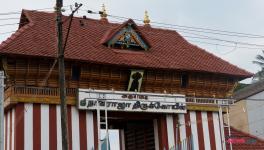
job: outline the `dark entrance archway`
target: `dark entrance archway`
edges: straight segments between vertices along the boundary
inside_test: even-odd
[[[120,144],[121,142],[120,149],[123,150],[125,147],[125,150],[155,150],[155,140],[154,119],[158,118],[159,114],[147,113],[142,113],[114,112],[108,112],[108,121],[109,129],[118,129],[123,131],[122,133],[123,138],[120,138]],[[103,125],[101,128],[105,128]],[[124,144],[123,146],[121,145]]]
[[[153,120],[144,120],[138,121],[134,120],[136,121],[130,121],[126,123],[126,126],[124,130],[125,138],[125,144],[126,150],[155,150],[154,128],[153,124]]]

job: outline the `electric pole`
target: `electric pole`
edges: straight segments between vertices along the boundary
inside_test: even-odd
[[[69,18],[65,19],[64,22],[66,22],[70,17],[70,22],[67,31],[65,42],[63,40],[63,27],[62,14],[63,0],[56,0],[56,10],[57,16],[56,20],[57,24],[57,38],[58,42],[57,44],[58,52],[58,56],[57,61],[55,60],[53,64],[55,65],[58,60],[59,72],[59,82],[60,96],[60,100],[61,120],[61,127],[62,145],[62,149],[64,150],[68,150],[69,148],[68,130],[67,119],[67,107],[66,96],[65,77],[65,73],[64,56],[64,52],[66,47],[67,41],[70,31],[72,21],[74,13],[83,5],[81,4],[75,3],[75,10],[73,10]],[[51,69],[50,73],[52,71]]]
[[[63,5],[63,0],[56,0],[56,6],[57,20],[56,18],[57,26],[57,36],[58,44],[57,42],[58,50],[58,57],[59,75],[59,81],[60,97],[60,101],[61,119],[61,123],[62,149],[64,150],[68,150],[69,146],[68,132],[67,117],[67,108],[66,97],[65,78],[65,71],[64,58],[63,39],[62,16],[61,10]]]

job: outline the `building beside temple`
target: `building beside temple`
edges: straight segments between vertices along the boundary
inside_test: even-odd
[[[100,129],[120,129],[120,150],[134,150],[138,149],[155,150],[168,150],[178,146],[183,149],[216,150],[225,149],[225,138],[221,110],[225,111],[226,107],[233,102],[229,97],[236,82],[252,76],[252,74],[233,65],[215,56],[196,46],[191,44],[175,31],[151,27],[148,17],[144,21],[145,25],[140,26],[130,19],[121,24],[110,23],[107,19],[105,14],[100,20],[74,17],[65,52],[65,65],[68,117],[68,125],[70,149],[75,150],[98,150]],[[46,12],[23,10],[21,16],[19,29],[9,38],[0,45],[1,67],[5,72],[6,77],[5,102],[5,149],[26,150],[49,150],[61,150],[61,136],[58,79],[58,66],[53,64],[57,56],[57,48],[55,14]],[[65,21],[63,30],[65,36],[69,22]],[[98,117],[98,109],[107,110],[107,118],[102,111]],[[107,126],[101,122],[107,122]]]
[[[264,114],[264,81],[262,80],[247,86],[241,89],[234,93],[234,97],[236,101],[235,105],[230,108],[230,124],[234,127],[242,131],[246,132],[263,139],[264,137],[264,116],[262,115],[255,115],[258,114]]]

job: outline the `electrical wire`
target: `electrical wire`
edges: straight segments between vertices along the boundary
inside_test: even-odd
[[[5,26],[16,25],[20,23],[10,23],[8,24],[0,24],[0,26]]]
[[[216,45],[226,47],[231,47],[232,48],[236,46],[221,44],[217,43],[213,43],[201,41],[193,40],[187,40],[190,42],[200,43],[205,44],[212,45]],[[238,46],[235,48],[249,49],[255,49],[259,50],[261,48],[257,47],[259,48],[253,47],[246,47]],[[264,50],[264,47],[263,48]]]
[[[221,30],[205,28],[197,27],[187,26],[172,24],[157,22],[155,21],[151,21],[151,23],[156,24],[165,25],[167,27],[172,27],[178,29],[187,30],[191,31],[207,33],[223,35],[230,36],[244,37],[253,38],[264,38],[264,36],[262,35],[252,34],[236,32]],[[123,17],[109,14],[107,15],[113,18],[120,19],[129,19],[131,18]],[[141,19],[132,18],[134,20],[143,22],[145,20]],[[208,32],[210,31],[216,31],[214,32]]]
[[[190,34],[194,35],[198,35],[196,36],[183,36],[183,37],[199,39],[208,40],[218,41],[228,43],[243,45],[256,46],[262,48],[264,47],[264,45],[257,44],[244,42],[233,41],[229,40],[221,39],[213,37],[203,35],[190,32],[188,32],[184,29],[186,31],[179,31],[181,32]],[[156,26],[156,27],[168,29],[172,29],[174,30],[179,28],[177,28],[169,27],[165,26]],[[258,38],[263,37],[264,37],[264,36],[252,34],[238,33],[241,34],[245,35],[258,36]],[[16,25],[20,23],[15,23],[13,24],[3,24],[1,25],[0,23],[0,26],[5,26]],[[160,23],[159,24],[171,25],[173,24]],[[129,19],[125,17],[120,17],[119,15],[118,18],[122,18],[125,19],[123,18]],[[113,15],[107,15],[110,16],[114,16],[116,18],[118,17]],[[136,20],[142,21],[141,19],[133,19]],[[43,9],[35,9],[38,10],[44,10],[45,8]],[[233,33],[237,33],[239,32],[231,32]],[[190,31],[195,31],[193,30],[187,30]],[[224,31],[226,32],[230,32],[231,31]],[[219,45],[221,44],[217,44],[215,45]],[[177,26],[179,25],[174,25]],[[178,29],[181,30],[183,29]],[[200,29],[199,27],[198,29]],[[210,30],[212,30],[211,28]],[[217,29],[216,31],[218,31]]]
[[[0,32],[0,34],[7,34],[17,32],[15,31],[10,31],[6,32]]]
[[[14,12],[10,12],[4,13],[0,13],[0,16],[5,15],[10,15],[17,14],[21,14],[21,11],[18,11]]]
[[[21,10],[19,11],[14,11],[10,12],[0,13],[0,16],[12,15],[17,14],[21,14]],[[34,9],[30,11],[37,11],[46,10],[50,10],[50,9],[54,10],[54,7],[49,7],[51,8],[44,8]],[[68,7],[71,5],[65,5],[67,6],[63,6],[62,8]]]
[[[151,23],[156,24],[165,25],[167,27],[172,27],[176,28],[176,26],[178,30],[187,30],[196,32],[200,32],[207,33],[223,35],[230,36],[244,37],[253,38],[264,38],[264,35],[260,35],[254,34],[245,33],[229,31],[215,29],[205,28],[198,27],[188,26],[173,24],[159,22],[153,21],[151,21]],[[110,14],[106,14],[110,17],[121,20],[126,20],[131,19],[142,22],[144,21],[143,19],[131,18],[120,16]],[[85,12],[90,11],[92,15],[93,14],[99,14],[98,11],[84,10],[80,10]],[[212,32],[213,30],[215,32]],[[210,30],[211,32],[209,32]]]
[[[235,46],[216,43],[202,41],[194,40],[188,40],[188,41],[200,43],[212,45],[216,45],[226,47],[233,47],[245,49],[264,49],[264,45],[259,45],[250,43],[242,42],[244,43],[233,41],[226,41],[224,42],[235,44]],[[223,40],[219,39],[212,39],[209,37],[192,36],[190,36],[182,35],[182,37],[188,38],[192,38],[197,39],[204,40],[208,39],[209,40],[224,41]],[[149,33],[151,32],[145,34],[157,35],[155,36],[166,35],[170,35],[166,33],[161,34],[157,33]],[[0,25],[1,26],[5,26],[16,25],[20,23],[14,23],[12,24],[4,24]],[[14,32],[16,31],[12,31],[10,32],[0,33],[1,34],[5,34],[13,32]],[[236,46],[238,44],[242,45],[248,45],[248,46],[247,48],[246,46]],[[226,54],[222,54],[225,55],[229,53],[224,53]],[[249,47],[249,46],[253,46],[251,47]],[[233,51],[232,49],[231,53]],[[97,24],[100,25],[102,24]],[[88,25],[91,26],[93,25]]]
[[[217,45],[229,47],[233,47],[235,46],[238,48],[253,49],[264,49],[264,45],[256,44],[252,43],[242,42],[232,41],[226,40],[215,38],[213,38],[211,37],[198,34],[194,34],[198,36],[194,36],[180,35],[179,36],[179,37],[192,38],[206,40],[213,40],[222,42],[236,44],[233,46],[228,45],[213,43],[207,42],[203,42],[205,43],[213,45]],[[168,33],[164,33],[160,34],[160,33],[147,32],[144,34],[149,35],[153,35],[157,36],[164,35],[162,36],[167,35],[172,35]],[[96,22],[96,25],[91,25],[91,24],[88,26],[95,26],[93,27],[104,26],[101,24]],[[237,45],[239,44],[242,45],[247,45],[252,47],[241,46],[236,46]],[[198,41],[201,42],[202,44],[202,41]],[[119,23],[121,22],[116,22]],[[173,35],[176,36],[178,35]]]
[[[189,34],[201,36],[202,37],[186,36],[182,36],[185,37],[193,38],[204,39],[218,41],[229,43],[244,45],[256,46],[260,47],[264,47],[264,45],[257,44],[253,43],[249,43],[245,42],[234,41],[222,39],[217,38],[203,35],[198,34],[194,33],[188,32]],[[163,26],[154,26],[157,27],[167,29],[174,29],[172,30],[178,29],[178,28]],[[255,36],[260,36],[257,38],[264,38],[264,36],[258,35]],[[181,31],[179,32],[183,32],[187,33],[186,31]],[[137,20],[139,19],[135,19],[133,20]],[[188,31],[192,31],[194,30],[190,30]],[[112,15],[107,15],[110,16]],[[121,18],[123,18],[122,16]],[[124,18],[126,18],[125,16]],[[242,34],[244,34],[243,32]],[[253,35],[252,33],[251,35]]]
[[[0,18],[0,20],[19,20],[21,18]]]

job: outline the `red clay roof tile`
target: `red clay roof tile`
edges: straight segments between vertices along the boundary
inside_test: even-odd
[[[233,150],[264,150],[264,140],[256,137],[247,133],[240,131],[232,127],[231,128],[231,139],[233,139],[233,141],[232,146]],[[230,150],[230,147],[229,142],[226,142],[226,148],[228,150]],[[227,137],[228,137],[228,131],[226,127],[225,129],[225,137]],[[228,141],[228,139],[226,138],[226,141]]]

